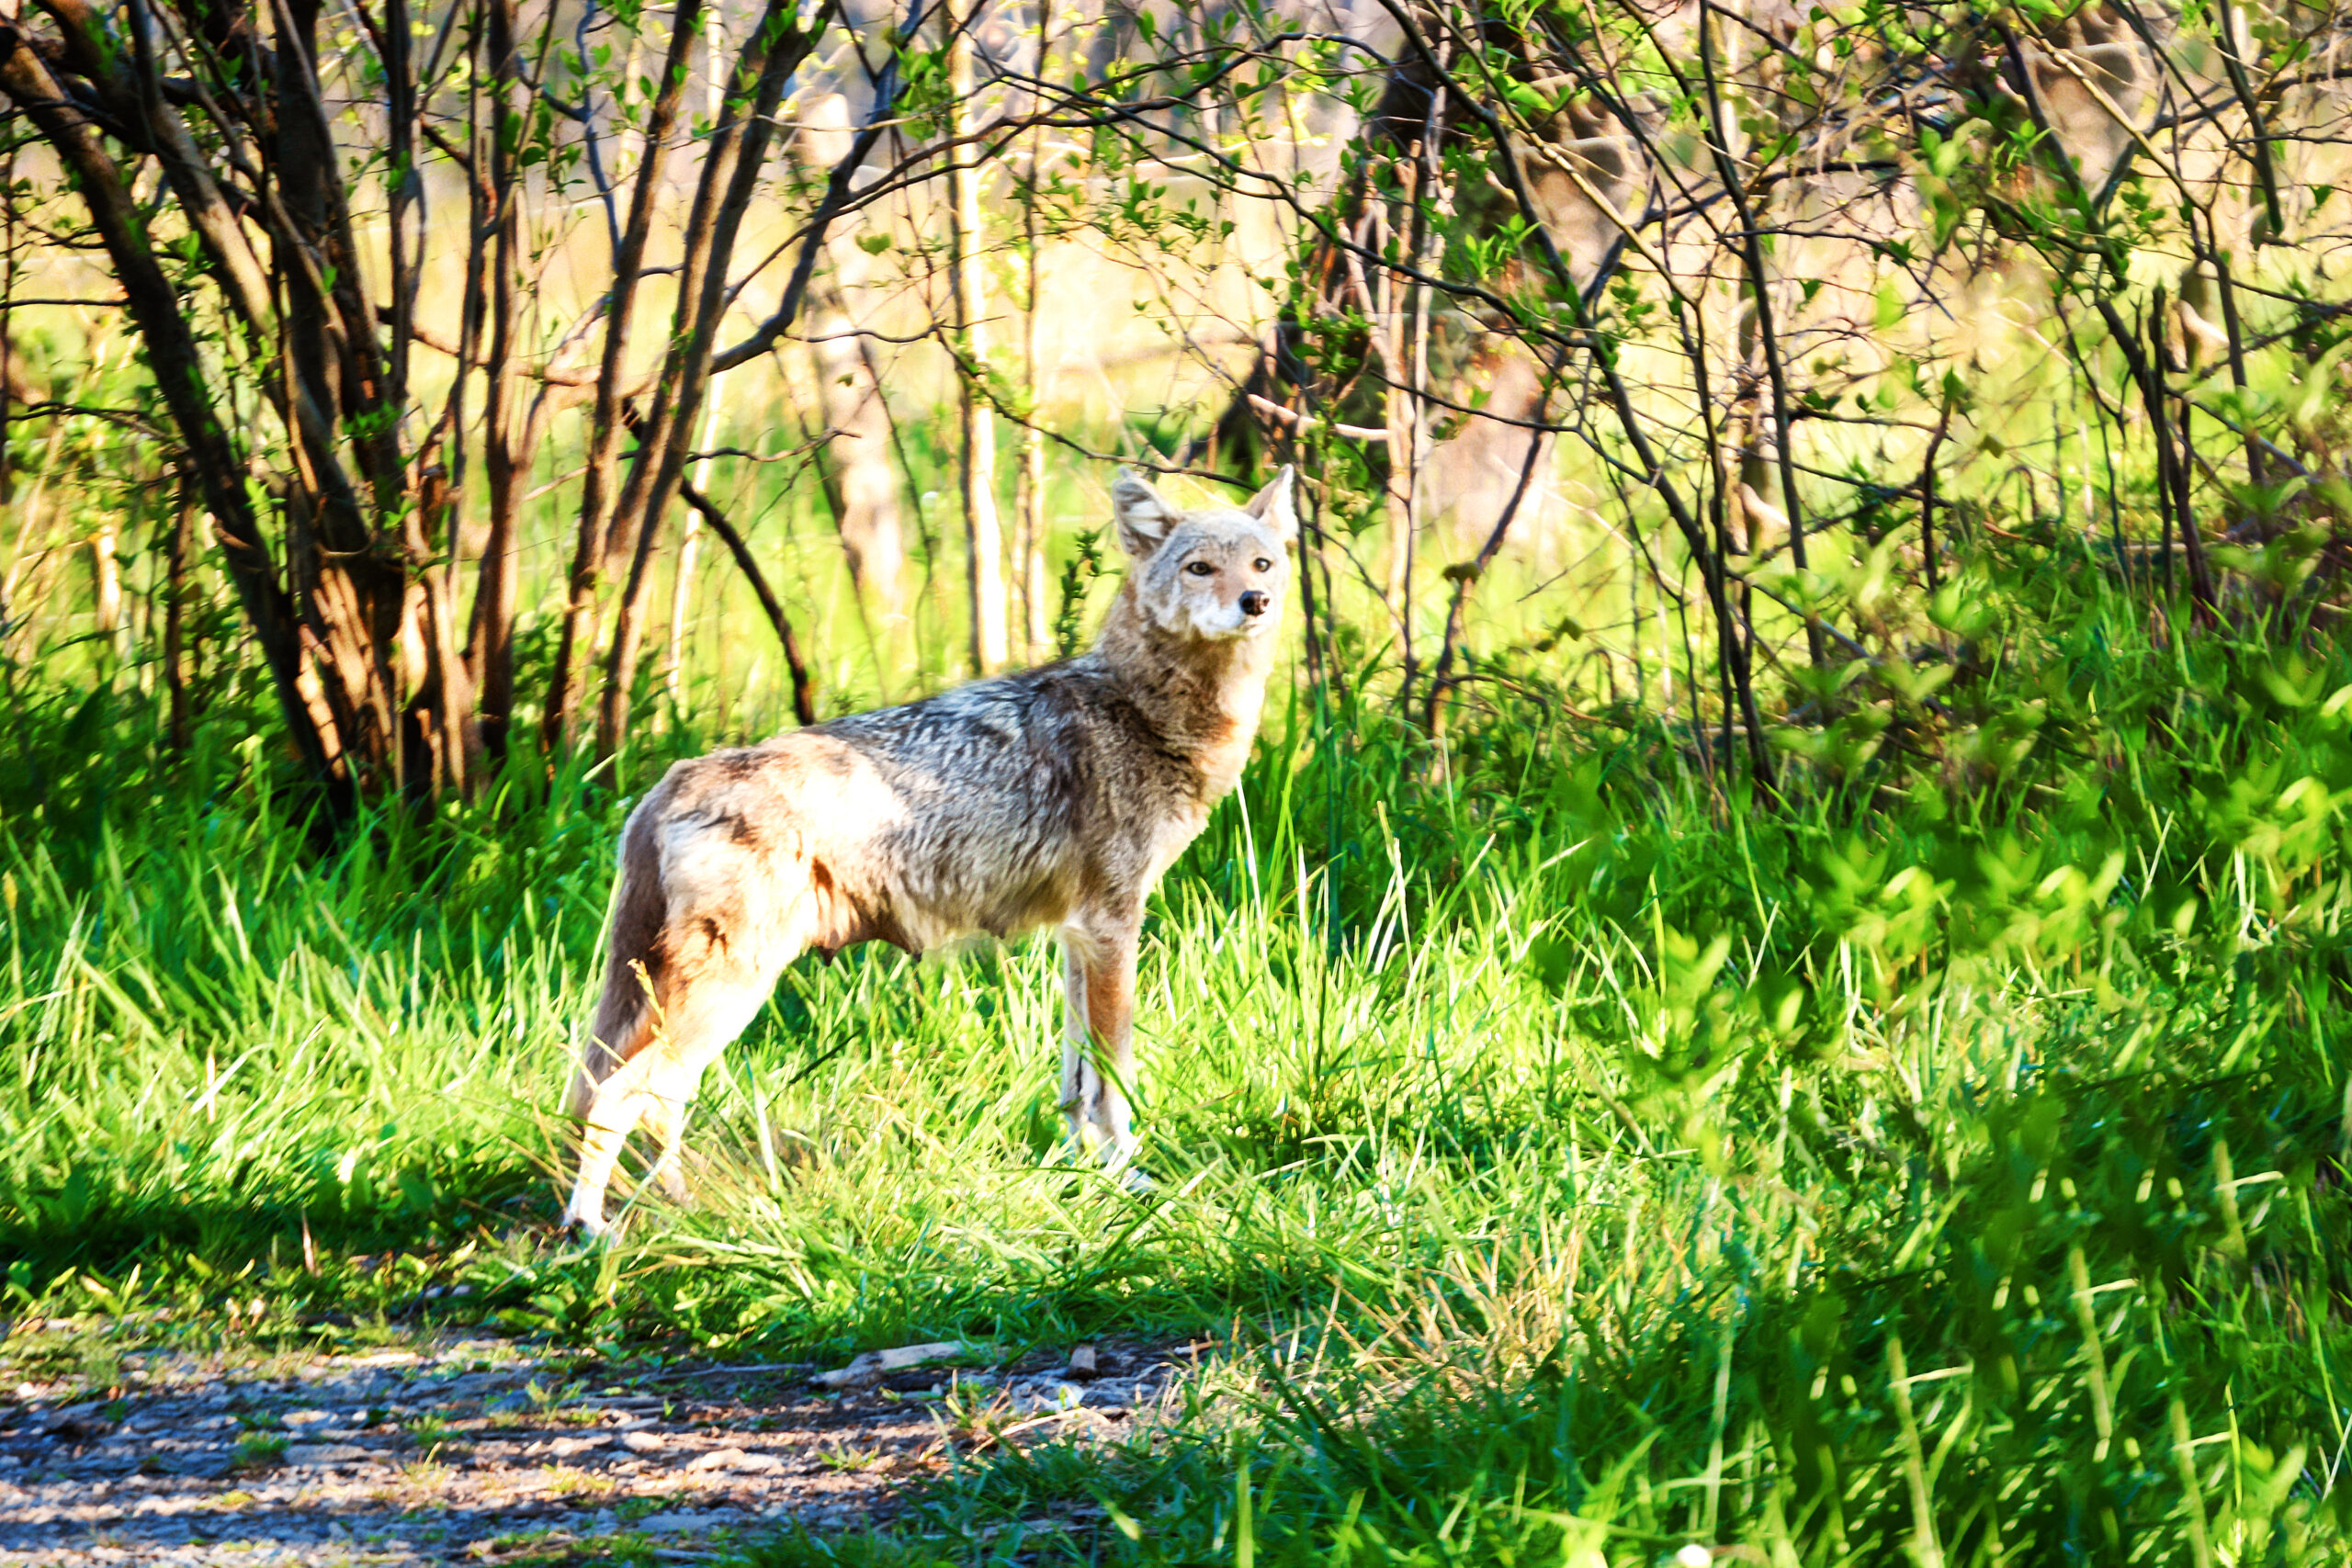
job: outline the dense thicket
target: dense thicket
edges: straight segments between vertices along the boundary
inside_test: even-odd
[[[215,653],[266,671],[295,756],[333,797],[477,789],[526,730],[553,758],[592,711],[601,756],[631,732],[659,580],[673,579],[671,671],[705,525],[728,544],[789,655],[804,715],[826,660],[904,634],[907,502],[922,570],[968,585],[920,605],[919,657],[988,669],[1050,643],[1060,460],[1097,452],[1241,480],[1270,454],[1306,459],[1318,519],[1303,547],[1308,679],[1342,675],[1341,625],[1385,625],[1398,701],[1432,734],[1528,621],[1479,585],[1514,550],[1564,592],[1529,606],[1595,649],[1588,690],[1657,692],[1705,762],[1775,784],[1774,736],[1836,770],[1941,739],[1969,667],[1971,537],[2041,525],[2100,542],[2103,570],[2199,632],[2326,603],[2306,581],[2337,526],[2339,310],[2324,275],[2337,233],[2338,18],[2324,7],[1662,6],[1200,11],[604,9],[600,5],[157,8],[44,5],[7,29],[10,439],[20,475],[101,440],[90,419],[136,435],[133,486],[28,508],[6,588],[17,656],[87,615],[110,635],[123,617],[119,540],[147,554],[149,679],[185,687],[188,616],[227,586],[240,622]],[[857,615],[803,636],[721,499],[817,496],[844,547]],[[1072,370],[1174,363],[1150,420],[1130,375],[1090,419],[1070,407]],[[95,602],[58,594],[39,566],[80,545],[97,560]],[[995,457],[1013,430],[1012,536]],[[954,481],[957,517],[932,518],[933,480]]]

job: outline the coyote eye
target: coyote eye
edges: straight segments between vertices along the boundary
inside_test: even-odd
[[[1187,564],[1185,570],[1193,575],[1205,577],[1214,574],[1215,568],[1209,563],[1204,560],[1195,560]]]
[[[1253,562],[1255,570],[1262,573],[1271,570],[1272,564],[1271,560],[1261,557]]]

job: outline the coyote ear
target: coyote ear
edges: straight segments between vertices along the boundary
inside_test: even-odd
[[[1284,465],[1272,479],[1246,504],[1245,512],[1267,524],[1281,543],[1287,544],[1295,539],[1297,530],[1293,497],[1295,471],[1292,466]]]
[[[1120,545],[1127,555],[1139,561],[1148,557],[1162,543],[1180,513],[1135,471],[1122,467],[1111,491],[1114,516]]]

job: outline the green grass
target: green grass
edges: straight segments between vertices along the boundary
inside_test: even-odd
[[[1103,1450],[1051,1443],[970,1459],[883,1534],[773,1541],[771,1562],[1658,1562],[1695,1539],[1770,1563],[2337,1562],[2347,1540],[2344,1174],[2352,657],[2323,637],[2168,635],[2064,563],[1998,569],[2001,625],[1976,626],[1943,717],[1890,690],[1842,699],[1895,749],[1815,747],[1781,807],[1713,790],[1687,737],[1625,709],[1596,727],[1550,706],[1538,667],[1438,759],[1363,703],[1275,711],[1242,792],[1171,874],[1151,914],[1138,1008],[1151,1192],[1136,1196],[1061,1160],[1052,1092],[1058,986],[1043,942],[918,964],[875,951],[797,969],[708,1084],[690,1138],[702,1200],[675,1213],[648,1195],[613,1249],[582,1255],[553,1238],[556,1098],[586,1000],[622,802],[574,772],[423,821],[384,818],[329,841],[293,818],[270,759],[224,718],[176,761],[117,740],[153,721],[137,698],[17,693],[8,732],[24,757],[0,831],[0,1244],[13,1316],[83,1316],[86,1333],[16,1335],[12,1360],[108,1384],[135,1348],[356,1344],[445,1319],[635,1355],[826,1358],[912,1339],[1225,1338],[1183,1420]]]

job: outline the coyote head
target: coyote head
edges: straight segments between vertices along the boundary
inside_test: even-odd
[[[1193,640],[1224,641],[1239,637],[1272,637],[1280,620],[1281,601],[1289,574],[1287,549],[1297,533],[1292,500],[1293,469],[1286,466],[1244,506],[1182,511],[1170,503],[1138,475],[1123,468],[1111,491],[1120,545],[1136,564],[1132,579],[1135,604],[1151,628]]]

